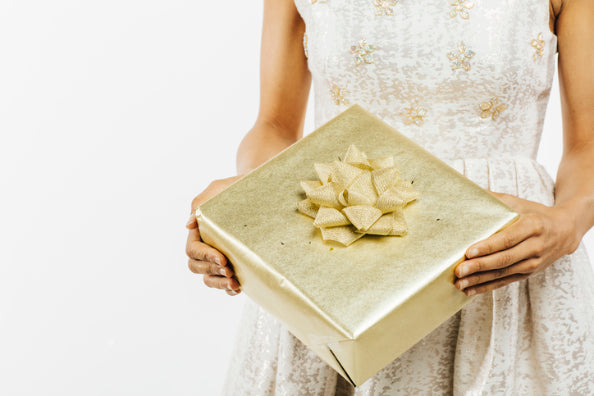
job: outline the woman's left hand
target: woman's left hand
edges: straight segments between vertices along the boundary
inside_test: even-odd
[[[559,206],[550,207],[536,202],[519,198],[513,195],[489,191],[519,214],[519,218],[513,224],[489,237],[470,246],[466,252],[467,259],[455,268],[456,281],[454,285],[468,296],[489,291],[526,278],[532,274],[542,271],[559,258],[576,250],[579,244],[580,239],[575,230],[575,220],[567,209]]]

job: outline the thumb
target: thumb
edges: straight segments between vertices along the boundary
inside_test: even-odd
[[[198,227],[197,221],[196,218],[195,213],[191,213],[189,218],[186,224],[186,228],[189,229],[194,229]]]
[[[505,193],[496,192],[486,189],[486,191],[497,198],[505,204],[514,210],[519,210],[523,207],[523,203],[521,199],[513,195]]]

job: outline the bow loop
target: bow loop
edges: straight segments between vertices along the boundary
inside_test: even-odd
[[[333,240],[348,246],[366,234],[389,236],[403,236],[408,232],[403,210],[406,205],[418,198],[419,192],[412,187],[411,183],[400,178],[400,174],[394,163],[393,157],[369,158],[352,143],[342,159],[328,163],[315,163],[314,168],[320,180],[302,181],[301,185],[307,197],[298,203],[297,208],[300,212],[314,219],[313,225],[321,230],[323,240]]]

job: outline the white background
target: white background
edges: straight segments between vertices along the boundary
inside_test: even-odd
[[[96,2],[73,0],[2,0],[0,10],[0,395],[213,395],[219,393],[245,294],[234,297],[204,286],[201,277],[188,272],[184,250],[186,234],[185,226],[191,199],[213,179],[235,174],[235,153],[240,140],[256,119],[259,95],[259,60],[262,2],[111,0]],[[560,157],[561,135],[558,88],[555,80],[540,157],[553,177]],[[584,240],[594,258],[594,238],[591,232]],[[313,130],[311,99],[305,133]]]

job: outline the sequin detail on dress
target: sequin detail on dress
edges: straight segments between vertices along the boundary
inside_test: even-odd
[[[351,45],[350,52],[355,55],[354,58],[356,65],[359,65],[364,62],[368,64],[374,63],[373,54],[371,53],[375,51],[375,46],[367,43],[366,39],[361,39],[358,45]]]
[[[332,98],[334,103],[337,105],[350,105],[349,101],[345,97],[348,92],[346,89],[340,87],[334,83],[332,83],[331,86],[330,90],[330,94]]]
[[[469,14],[468,10],[474,7],[474,2],[463,0],[450,0],[450,4],[452,8],[450,11],[450,17],[454,18],[458,15],[464,19],[469,19],[470,14]]]
[[[447,55],[451,62],[451,67],[453,71],[457,69],[462,68],[467,71],[469,71],[471,67],[469,60],[475,55],[474,51],[467,49],[464,43],[460,42],[458,46],[458,50],[450,51]]]
[[[496,96],[494,96],[488,100],[490,101],[482,102],[479,105],[479,109],[481,110],[480,117],[483,118],[487,118],[491,117],[493,120],[497,120],[501,112],[507,108],[507,105],[503,103],[499,103],[499,98]]]
[[[409,124],[414,123],[419,126],[423,124],[427,111],[425,108],[417,104],[414,104],[409,107],[404,109],[401,114],[405,116],[405,124]]]
[[[390,16],[394,15],[394,11],[392,7],[394,7],[398,2],[398,0],[373,0],[373,2],[376,8],[375,12],[375,16],[380,16],[385,15]]]
[[[543,38],[542,33],[538,33],[538,34],[537,38],[531,41],[531,45],[535,48],[535,52],[533,55],[533,59],[536,60],[544,55],[544,50],[543,52],[544,46],[544,42]]]

